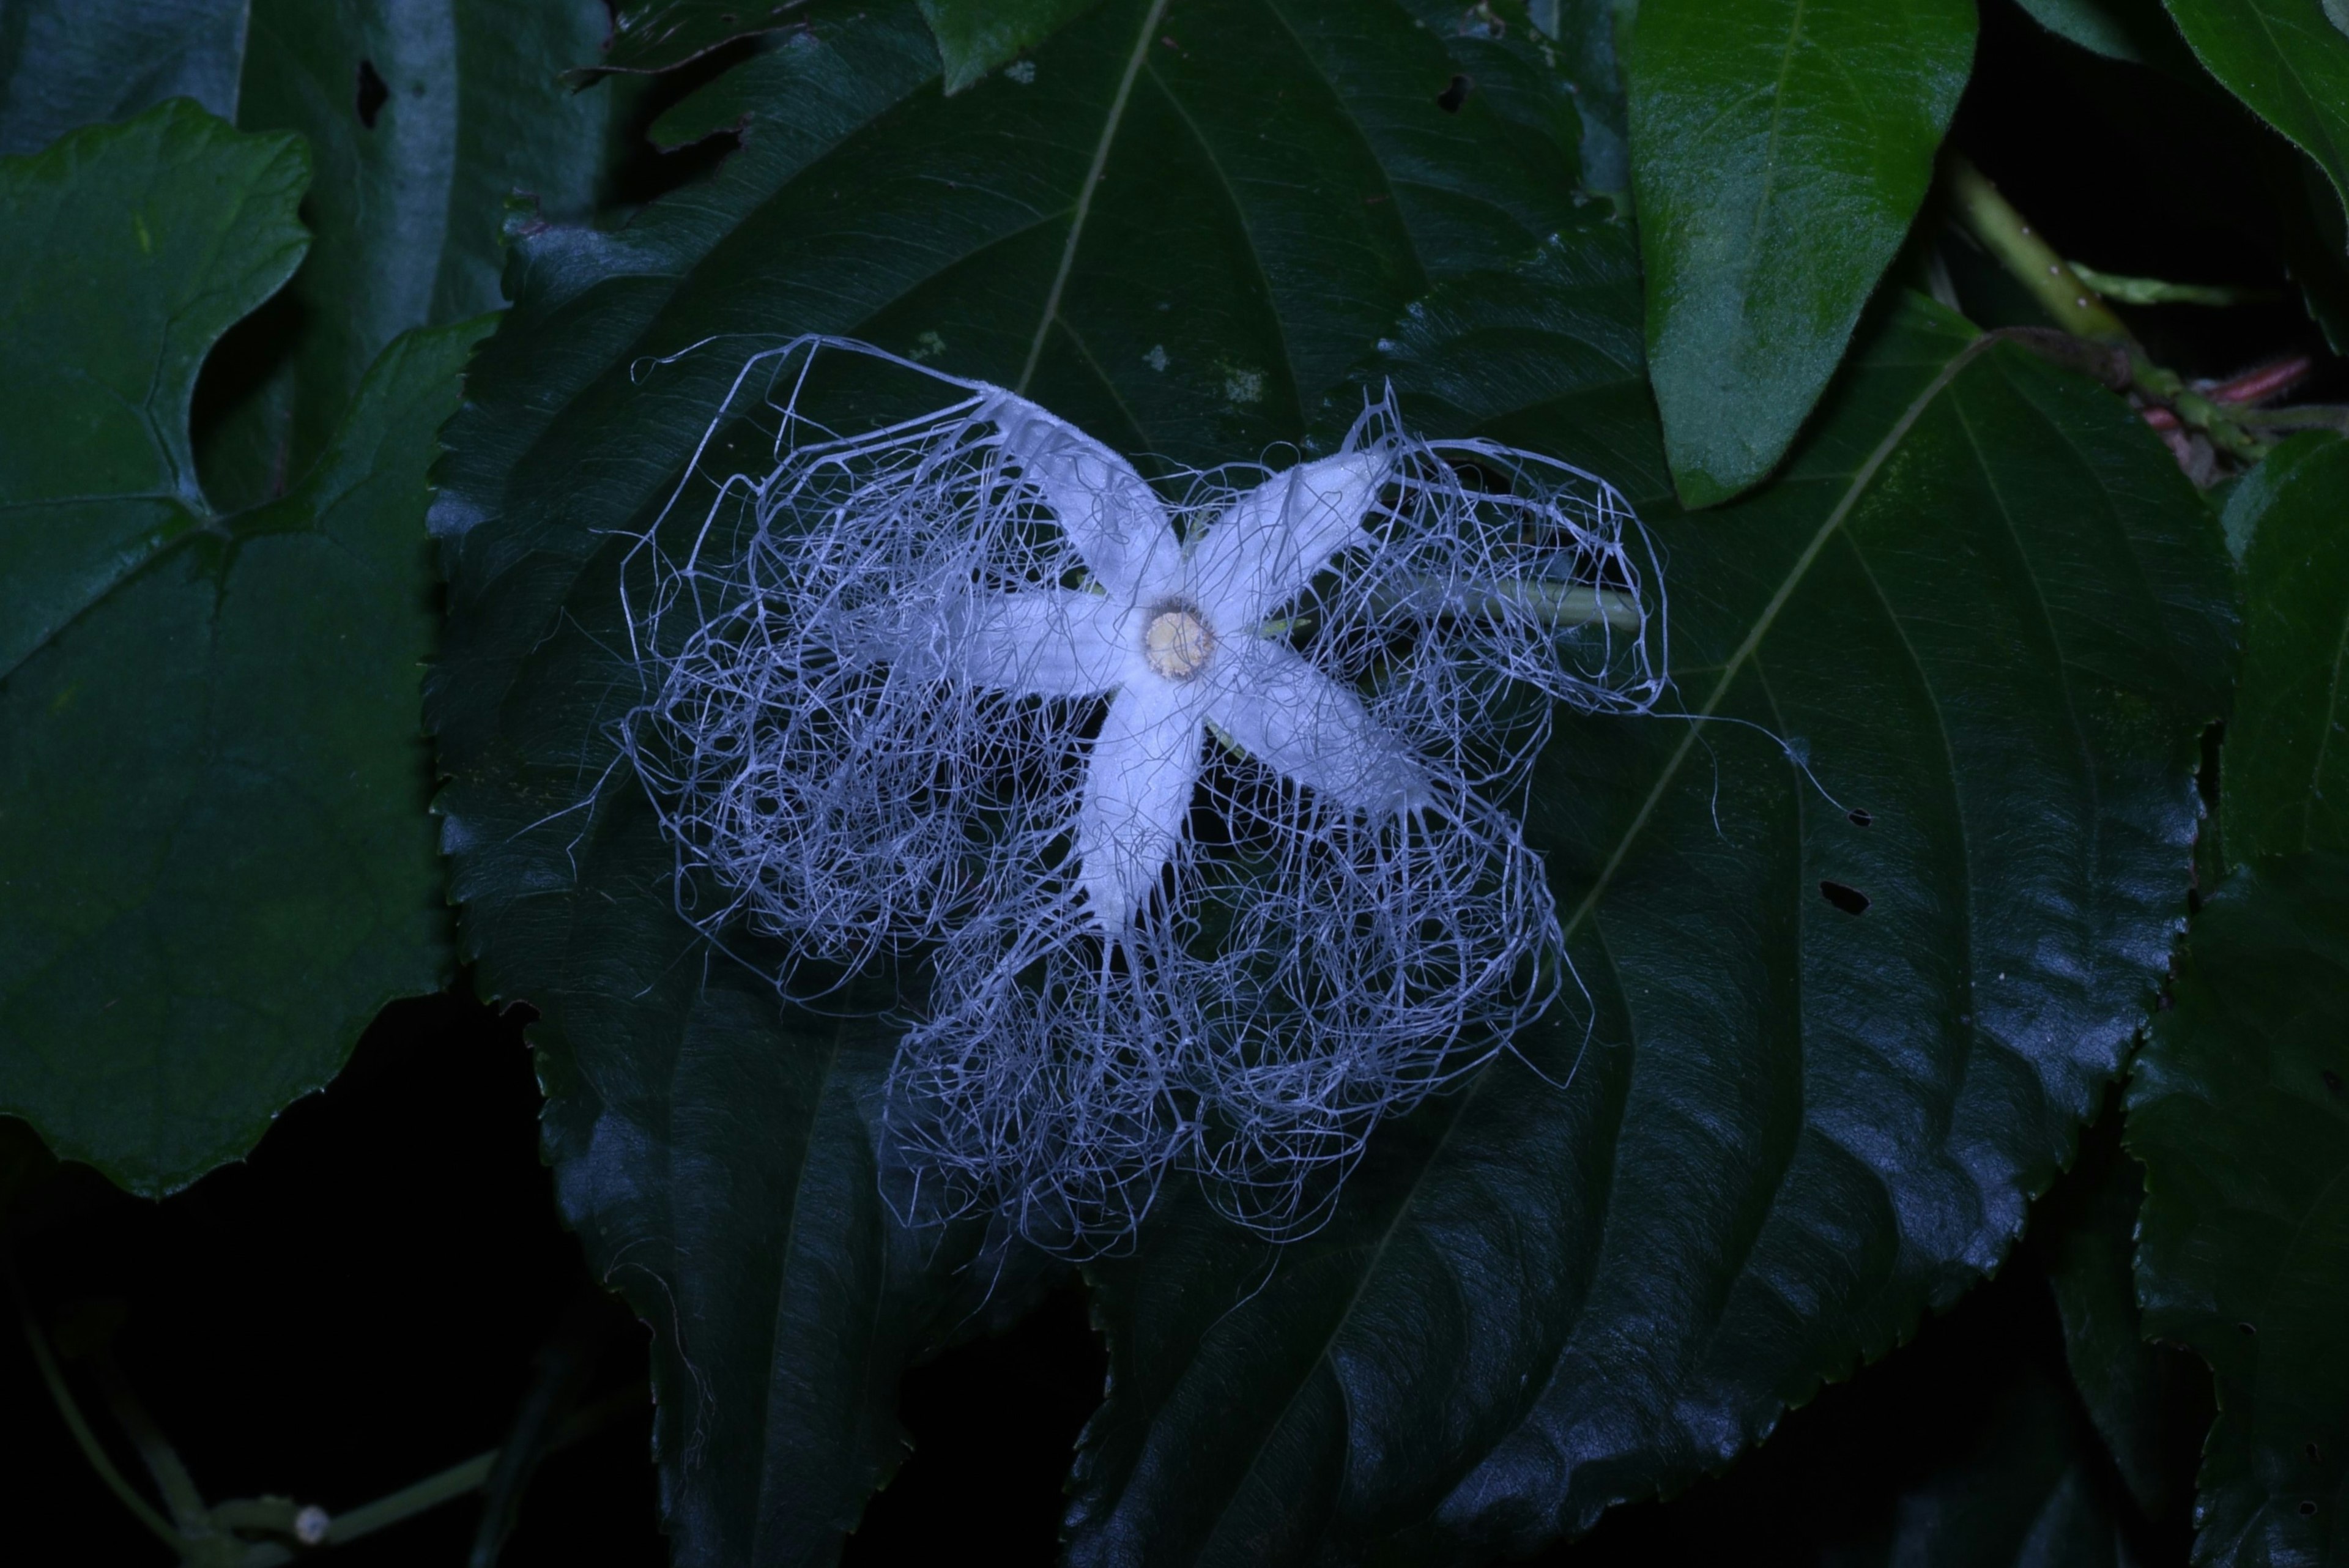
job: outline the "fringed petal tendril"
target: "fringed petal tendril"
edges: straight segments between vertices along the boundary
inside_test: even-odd
[[[1368,405],[1334,455],[1273,470],[1240,464],[1148,483],[1124,458],[1040,406],[996,386],[949,379],[843,340],[805,340],[753,359],[681,490],[631,560],[628,621],[647,689],[623,741],[677,850],[680,906],[713,939],[740,928],[776,940],[779,984],[909,960],[916,1000],[891,1072],[887,1116],[926,1216],[989,1208],[1048,1247],[1092,1251],[1127,1238],[1170,1172],[1189,1171],[1231,1218],[1278,1237],[1319,1224],[1373,1127],[1485,1060],[1552,1002],[1568,971],[1552,894],[1516,817],[1557,702],[1609,713],[1648,710],[1664,681],[1661,588],[1634,516],[1611,485],[1576,468],[1485,441],[1426,441],[1402,429],[1391,395]],[[811,375],[825,351],[921,377],[941,406],[843,434],[814,422]],[[718,454],[719,428],[761,414],[781,421],[762,472],[734,472]],[[753,410],[739,390],[763,370],[775,390]]]

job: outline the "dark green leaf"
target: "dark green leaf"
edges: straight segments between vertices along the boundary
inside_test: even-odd
[[[923,13],[931,27],[940,53],[946,92],[961,92],[1041,40],[1097,0],[918,0]]]
[[[1072,1531],[1078,1563],[1351,1561],[1382,1532],[1432,1527],[1506,1552],[1585,1528],[1612,1501],[1675,1490],[1766,1433],[1785,1407],[1895,1345],[1999,1262],[2146,1013],[2185,906],[2199,734],[2222,705],[2230,628],[2226,561],[2213,522],[2167,456],[2120,401],[1913,299],[1872,337],[1782,479],[1719,517],[1651,519],[1669,575],[1681,701],[1715,721],[1576,722],[1545,756],[1527,829],[1547,856],[1588,1005],[1560,1010],[1464,1090],[1388,1131],[1322,1233],[1279,1250],[1247,1244],[1196,1212],[1170,1212],[1133,1258],[1097,1270],[1112,1365],[1111,1399],[1086,1436]],[[1485,430],[1641,483],[1660,465],[1623,461],[1634,406],[1592,336],[1592,289],[1552,258],[1529,275],[1440,289],[1383,360],[1423,428]],[[1768,736],[1723,720],[1766,725],[1815,769],[1826,800]]]
[[[150,112],[121,130],[78,132],[38,156],[0,164],[1,231],[12,235],[12,264],[0,277],[0,384],[9,388],[12,411],[0,431],[0,678],[207,513],[186,431],[198,366],[217,338],[281,286],[301,261],[307,239],[295,213],[310,169],[296,138],[243,136],[181,99]]]
[[[2349,218],[2319,167],[2297,150],[2276,147],[2272,155],[2260,160],[2259,171],[2277,217],[2280,238],[2291,276],[2299,286],[2308,314],[2323,329],[2327,343],[2337,356],[2349,352]]]
[[[2322,1564],[2349,1558],[2349,857],[2315,853],[2261,860],[2235,873],[2198,914],[2174,989],[2175,1009],[2159,1018],[2129,1090],[2127,1146],[2147,1168],[2136,1281],[2148,1334],[2192,1346],[2215,1371],[2220,1413],[2205,1452],[2195,1561],[2206,1563]]]
[[[2161,1518],[2172,1510],[2165,1458],[2175,1449],[2180,1353],[2146,1344],[2133,1283],[2134,1238],[2143,1191],[2141,1170],[2120,1148],[2116,1103],[2084,1137],[2080,1161],[2035,1211],[2031,1234],[2044,1263],[2063,1327],[2067,1367],[2084,1405],[2129,1491],[2147,1518]]]
[[[2349,719],[2349,441],[2330,433],[2312,433],[2286,441],[2241,481],[2229,499],[2225,519],[2230,542],[2244,558],[2246,595],[2241,684],[2225,741],[2221,794],[2224,850],[2230,863],[2303,849],[2349,849],[2349,742],[2342,739]]]
[[[383,1001],[440,983],[449,961],[417,717],[418,682],[435,622],[423,567],[424,473],[477,325],[402,341],[367,380],[342,434],[304,486],[274,505],[223,520],[206,514],[187,459],[186,409],[198,359],[213,337],[286,276],[302,251],[294,210],[307,170],[294,138],[243,135],[181,101],[121,126],[78,132],[38,158],[0,164],[0,230],[33,241],[9,279],[0,376],[19,400],[0,461],[0,555],[10,597],[0,709],[0,1108],[30,1119],[57,1149],[144,1193],[166,1191],[249,1149],[284,1103],[325,1083]]]
[[[502,304],[503,230],[511,199],[526,193],[535,221],[582,221],[592,208],[604,154],[608,90],[574,91],[558,73],[595,56],[608,24],[601,0],[548,0],[520,6],[482,0],[425,7],[380,0],[341,5],[305,0],[254,0],[238,123],[244,129],[296,130],[309,141],[319,171],[305,212],[318,242],[294,286],[255,328],[234,338],[236,392],[202,452],[207,482],[222,505],[253,504],[296,482],[338,427],[358,380],[386,344],[406,328],[472,316]]]
[[[805,0],[627,0],[613,7],[610,40],[600,60],[582,57],[576,65],[594,69],[648,73],[666,71],[740,39],[803,25]]]
[[[2095,1449],[2080,1443],[2074,1412],[2060,1383],[2026,1362],[2013,1368],[1970,1451],[1899,1496],[1889,1529],[1837,1552],[1829,1560],[1839,1568],[1881,1563],[1887,1568],[2117,1568],[2131,1562],[2110,1509],[2099,1492]]]
[[[122,119],[174,97],[187,97],[219,117],[234,119],[249,0],[13,0],[0,14],[0,156],[30,154],[70,131],[92,123]]]
[[[1753,486],[1777,465],[1841,358],[1864,306],[1901,244],[1931,180],[1935,151],[1969,75],[1976,25],[1971,0],[1641,0],[1627,64],[1631,165],[1647,278],[1647,334],[1651,369],[1674,481],[1685,504],[1712,505]]]
[[[1584,188],[1628,201],[1630,184],[1626,105],[1619,65],[1619,40],[1627,31],[1633,10],[1631,0],[1551,0],[1550,5],[1532,7],[1552,41],[1550,47],[1571,88],[1579,116]]]
[[[1387,0],[1224,0],[1180,5],[1152,22],[1148,4],[1103,5],[1038,47],[1032,81],[991,78],[949,99],[921,11],[907,1],[834,11],[719,78],[678,114],[744,128],[741,146],[689,198],[656,203],[619,234],[550,231],[520,242],[517,305],[471,379],[435,514],[453,580],[450,646],[432,701],[451,784],[443,799],[470,946],[489,988],[538,1004],[558,1193],[596,1264],[656,1327],[665,1508],[683,1561],[808,1563],[824,1558],[895,1458],[894,1387],[901,1362],[966,1313],[948,1287],[983,1293],[994,1264],[949,1277],[975,1240],[896,1230],[877,1198],[874,1102],[890,1039],[782,1008],[767,979],[709,950],[672,909],[671,853],[613,750],[610,722],[637,700],[616,598],[625,538],[667,494],[747,354],[805,331],[844,332],[1030,393],[1130,451],[1215,463],[1293,440],[1436,271],[1510,261],[1576,223],[1573,151],[1512,113],[1562,98],[1521,35],[1514,56],[1480,43],[1478,89],[1450,113],[1436,101],[1460,66],[1456,34]],[[1602,231],[1604,287],[1616,382],[1640,401],[1635,286],[1621,237]]]
[[[2320,0],[2166,0],[2172,17],[2206,69],[2263,119],[2315,160],[2327,175],[2340,202],[2349,207],[2349,38],[2329,20]]]
[[[2016,0],[2023,10],[2048,30],[2088,50],[2117,60],[2142,63],[2146,57],[2144,33],[2148,25],[2167,28],[2157,0]]]

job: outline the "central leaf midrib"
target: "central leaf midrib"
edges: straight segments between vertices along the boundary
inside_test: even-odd
[[[1691,720],[1687,737],[1672,755],[1584,902],[1561,932],[1567,940],[1595,904],[1674,776],[1704,724],[1708,722],[1818,555],[1834,537],[1889,457],[1905,441],[1920,417],[1969,364],[1997,339],[1978,335],[1944,361],[1933,379],[1920,391],[1863,463],[1846,482],[1844,493],[1757,618],[1745,641],[1730,658],[1703,710]],[[1288,1409],[1325,1361],[1374,1275],[1378,1262],[1451,1137],[1492,1073],[1479,1073],[1456,1098],[1458,1109],[1430,1147],[1409,1188],[1397,1198],[1392,1215],[1368,1253],[1361,1278],[1344,1307],[1332,1316],[1329,1331],[1278,1414],[1266,1426],[1216,1517],[1217,1527],[1254,1471],[1256,1459],[1286,1418]],[[1608,1215],[1598,1216],[1603,1231]]]
[[[1062,295],[1073,267],[1096,190],[1105,171],[1107,161],[1152,38],[1170,0],[1152,0],[1114,95],[1077,198],[1062,254],[1049,289],[1023,369],[1012,390],[1025,395],[1059,310]]]

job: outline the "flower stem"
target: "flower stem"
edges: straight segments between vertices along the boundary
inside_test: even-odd
[[[2131,388],[2142,401],[2171,409],[2183,422],[2205,432],[2213,443],[2246,462],[2257,462],[2270,444],[2245,427],[2233,412],[2189,388],[2181,376],[2155,363],[2127,327],[2081,273],[2056,253],[1971,161],[1952,152],[1949,161],[1949,186],[1960,221],[2066,333],[2120,349],[2128,355]]]

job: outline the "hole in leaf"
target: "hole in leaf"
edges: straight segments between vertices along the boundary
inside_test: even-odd
[[[1458,113],[1473,88],[1473,80],[1465,74],[1455,74],[1445,88],[1436,98],[1437,106],[1447,113]]]
[[[2312,1441],[2305,1445],[2305,1452],[2308,1459],[2313,1462],[2321,1462],[2321,1452],[2318,1443]]]
[[[2300,1503],[2298,1511],[2302,1517],[2313,1515],[2317,1511],[2318,1504],[2313,1500],[2304,1500]]]
[[[1821,894],[1833,906],[1847,914],[1857,916],[1866,912],[1872,901],[1867,895],[1847,885],[1830,880],[1823,880],[1818,884]]]
[[[376,126],[381,109],[390,97],[388,85],[374,67],[370,58],[362,58],[357,67],[355,108],[357,119],[365,129],[371,130]]]
[[[2240,1332],[2248,1336],[2257,1334],[2256,1326],[2246,1320],[2237,1324]]]
[[[1873,815],[1864,808],[1854,808],[1847,813],[1848,819],[1856,826],[1865,827],[1872,826]]]
[[[2344,1087],[2343,1079],[2338,1074],[2328,1068],[2321,1071],[2322,1079],[2329,1092],[2337,1096],[2343,1095]]]

